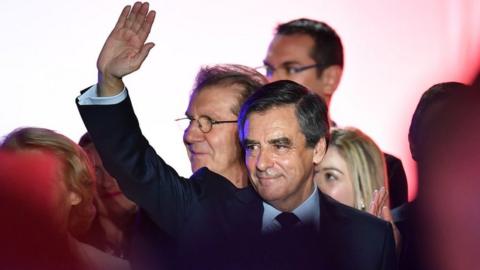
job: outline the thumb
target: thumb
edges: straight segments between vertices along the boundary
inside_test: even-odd
[[[149,42],[144,45],[141,50],[136,56],[133,60],[133,64],[137,67],[137,70],[142,64],[148,55],[150,51],[155,45],[153,42]]]

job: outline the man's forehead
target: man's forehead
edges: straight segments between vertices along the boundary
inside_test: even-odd
[[[187,115],[190,115],[194,113],[198,113],[203,114],[209,116],[209,114],[217,115],[221,116],[224,115],[226,116],[231,114],[231,112],[238,102],[240,95],[240,91],[236,85],[224,86],[210,86],[197,91],[191,95],[189,103],[186,112]]]
[[[311,52],[314,46],[314,41],[309,35],[303,34],[296,34],[292,35],[276,35],[270,44],[265,61],[267,62],[274,61],[283,61],[280,63],[274,63],[277,64],[284,64],[283,62],[304,60],[304,58],[311,59]]]
[[[290,137],[299,130],[295,112],[295,107],[292,105],[283,105],[285,106],[274,107],[262,112],[252,112],[248,117],[244,127],[245,134],[251,139],[255,139],[252,137],[262,137],[269,140],[282,137]]]

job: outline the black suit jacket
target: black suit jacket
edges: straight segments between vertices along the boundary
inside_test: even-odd
[[[286,237],[274,235],[264,236],[261,232],[261,224],[263,209],[262,201],[251,187],[238,189],[222,176],[203,168],[194,173],[189,179],[183,178],[158,155],[143,136],[129,98],[116,105],[92,105],[78,106],[82,118],[107,169],[118,181],[123,192],[140,206],[151,221],[149,231],[160,231],[153,237],[162,243],[158,254],[169,261],[168,265],[174,268],[201,269],[238,269],[317,268],[321,266],[330,269],[395,269],[394,243],[391,226],[382,220],[338,203],[325,195],[320,194],[320,228],[318,234],[306,229],[295,233],[295,237]]]
[[[408,202],[408,185],[405,171],[402,164],[401,160],[394,156],[387,153],[384,153],[386,163],[388,179],[388,188],[390,200],[390,209],[396,208]]]

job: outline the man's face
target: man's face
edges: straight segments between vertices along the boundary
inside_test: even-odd
[[[316,64],[315,60],[311,57],[311,53],[314,47],[314,40],[309,35],[303,34],[295,34],[293,35],[276,35],[270,44],[264,63],[265,65],[274,69],[275,70],[272,75],[268,77],[269,81],[271,82],[279,80],[291,80],[300,84],[306,87],[320,96],[325,99],[326,97],[326,92],[322,77],[317,76],[318,68],[311,68],[295,73],[288,73],[289,68],[302,67]]]
[[[309,197],[313,191],[313,176],[314,156],[318,156],[318,148],[306,148],[306,139],[300,128],[296,118],[294,105],[273,108],[261,113],[252,113],[245,122],[244,129],[245,158],[247,167],[252,185],[263,199],[278,209],[284,211],[290,211],[294,209]],[[319,156],[323,156],[323,149]]]
[[[125,196],[121,190],[115,178],[112,177],[105,169],[96,149],[92,143],[83,148],[88,156],[95,170],[96,178],[97,197],[96,200],[98,213],[103,216],[118,220],[136,211],[136,204]]]
[[[349,206],[354,207],[354,195],[353,180],[346,161],[335,146],[330,146],[324,158],[320,164],[316,166],[316,170],[314,179],[321,191],[342,203]]]
[[[191,168],[193,172],[203,167],[207,167],[210,170],[228,178],[232,168],[241,166],[243,169],[242,153],[237,134],[237,123],[226,123],[213,125],[211,130],[207,134],[201,131],[196,121],[192,121],[189,127],[185,130],[183,138],[191,164]],[[201,90],[191,98],[186,114],[191,119],[197,119],[202,116],[206,116],[213,120],[220,121],[237,120],[237,116],[232,112],[232,108],[236,105],[239,97],[239,93],[235,86],[224,87],[222,86],[212,86]]]

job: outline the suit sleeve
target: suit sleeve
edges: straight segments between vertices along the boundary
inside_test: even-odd
[[[156,153],[142,133],[133,109],[129,96],[121,102],[113,105],[79,105],[77,100],[77,106],[83,121],[98,151],[106,169],[118,182],[123,192],[147,212],[151,219],[163,230],[172,236],[176,235],[185,214],[187,207],[194,198],[192,183],[186,179],[179,176],[175,170],[171,167]]]

